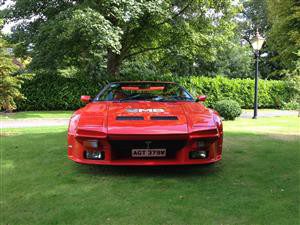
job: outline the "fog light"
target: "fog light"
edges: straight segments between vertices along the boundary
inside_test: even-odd
[[[208,156],[208,152],[206,151],[192,151],[189,153],[189,157],[192,159],[204,159]]]
[[[83,146],[86,148],[91,148],[95,149],[98,148],[98,141],[96,140],[86,140],[88,141],[83,141]]]
[[[99,160],[103,160],[104,158],[104,152],[102,151],[85,151],[85,157],[86,159]]]

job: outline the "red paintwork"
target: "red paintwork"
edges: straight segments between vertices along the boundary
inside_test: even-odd
[[[81,101],[84,103],[89,103],[91,99],[91,97],[89,96],[84,95],[82,96],[81,97]]]
[[[203,95],[199,96],[196,98],[200,101],[204,102],[206,100],[207,96]]]
[[[68,157],[75,162],[86,164],[117,165],[143,165],[147,166],[162,165],[175,165],[204,164],[213,163],[221,160],[222,156],[223,129],[221,120],[217,112],[207,108],[199,102],[186,102],[182,101],[174,102],[153,102],[147,101],[125,102],[101,101],[103,102],[91,102],[74,113],[70,120],[68,135]],[[171,159],[160,159],[154,158],[140,159],[136,158],[120,159],[113,159],[112,154],[110,141],[114,140],[132,140],[132,142],[139,140],[185,140],[186,144],[183,148],[176,152],[176,157]],[[84,158],[84,151],[83,140],[90,140],[100,140],[100,147],[105,153],[105,160],[89,160]],[[207,150],[209,150],[209,157],[206,159],[189,159],[189,152],[197,149],[195,141],[200,139],[210,140]],[[116,120],[116,116],[143,116],[145,120],[128,121]],[[160,121],[150,120],[150,116],[177,116],[179,120]],[[130,109],[164,109],[164,112],[140,112],[132,113],[125,110]]]

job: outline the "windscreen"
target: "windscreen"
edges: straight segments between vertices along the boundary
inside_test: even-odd
[[[121,101],[119,102],[128,101],[192,101],[194,100],[190,94],[182,87],[175,83],[146,83],[113,83],[108,86],[95,100],[102,101]]]

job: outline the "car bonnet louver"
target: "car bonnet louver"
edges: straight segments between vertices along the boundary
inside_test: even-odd
[[[116,120],[144,120],[144,117],[142,116],[118,116],[117,115]]]
[[[178,120],[178,117],[176,116],[151,116],[151,120]]]

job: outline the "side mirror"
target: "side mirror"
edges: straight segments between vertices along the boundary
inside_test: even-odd
[[[200,102],[198,101],[204,102],[206,100],[207,96],[203,95],[200,96],[199,95],[196,99],[196,102]]]
[[[84,95],[82,96],[81,97],[81,101],[84,103],[89,103],[91,99],[91,97],[89,96]]]

